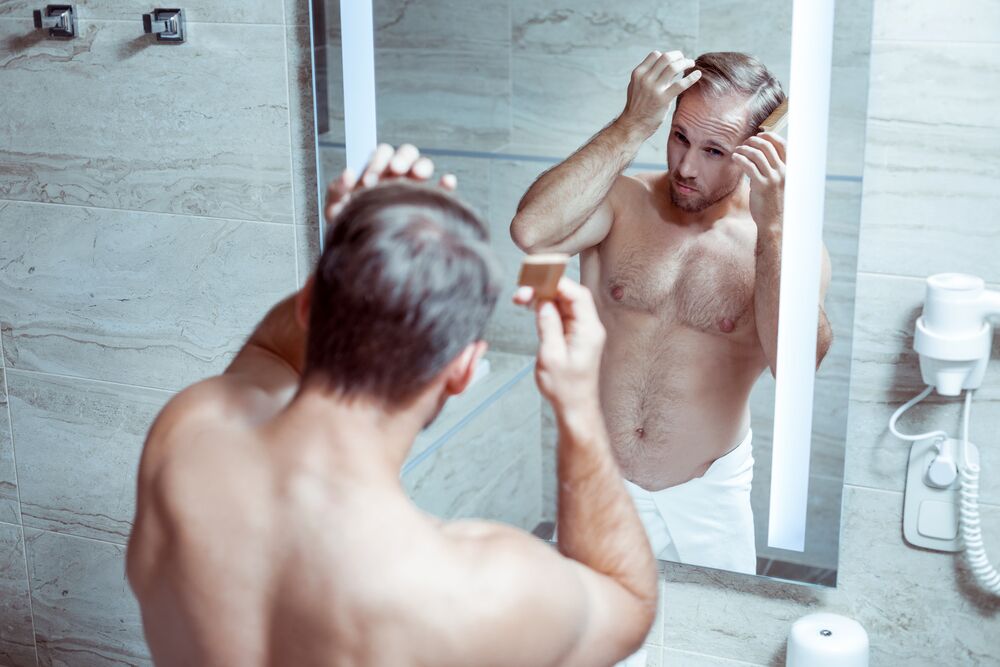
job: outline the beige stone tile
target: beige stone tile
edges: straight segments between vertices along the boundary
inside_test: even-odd
[[[294,232],[292,226],[0,201],[0,256],[14,258],[0,276],[0,329],[8,368],[39,371],[177,390],[197,380],[222,371],[269,308],[295,289]]]
[[[138,467],[143,443],[154,418],[172,394],[167,392],[11,371],[9,377],[14,439],[17,447],[20,490],[24,523],[31,527],[123,544],[127,541],[133,520]]]
[[[11,667],[34,667],[36,663],[35,645],[26,568],[23,535],[20,527],[0,522],[0,664]]]
[[[995,112],[1000,106],[1000,51],[995,44],[987,44],[877,41],[873,44],[870,101],[868,113],[870,120],[896,123],[910,131],[963,128],[991,129],[994,136],[1000,127],[1000,120]],[[924,91],[918,104],[913,102],[915,91]]]
[[[861,250],[858,267],[864,271],[924,278],[935,273],[955,271],[979,275],[989,282],[1000,283],[1000,234],[997,230],[996,211],[1000,209],[1000,190],[996,187],[1000,174],[1000,132],[977,129],[936,127],[913,129],[890,123],[871,121],[869,127],[862,211]]]
[[[966,0],[960,3],[914,2],[910,0],[880,0],[874,4],[873,39],[878,40],[900,40],[922,42],[996,42],[1000,23],[1000,6],[992,0]]]
[[[0,20],[0,67],[4,72],[5,89],[22,91],[19,104],[6,105],[0,133],[0,198],[291,223],[292,203],[284,27],[249,25],[204,26],[184,45],[158,45],[137,34],[138,22],[104,21],[82,24],[80,38],[66,41],[33,38],[31,19]]]
[[[143,636],[139,608],[125,579],[125,548],[119,545],[29,529],[25,535],[29,576],[40,665],[152,665]]]
[[[698,31],[697,3],[674,0],[667,2],[632,2],[613,5],[595,0],[569,2],[565,0],[511,0],[512,47],[517,53],[605,56],[631,53],[636,65],[651,50],[681,50],[687,53],[694,49]]]
[[[8,401],[5,369],[0,368],[0,522],[14,524],[20,524],[21,520],[17,490],[17,481],[8,409]]]

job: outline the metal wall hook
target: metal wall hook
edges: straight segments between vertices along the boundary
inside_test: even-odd
[[[183,43],[185,39],[185,21],[182,9],[161,9],[154,9],[151,13],[143,15],[144,32],[148,34],[156,34],[158,42]]]
[[[50,38],[65,39],[74,38],[77,34],[77,18],[76,13],[71,5],[49,5],[43,10],[37,10],[33,12],[34,24],[37,29],[48,29]]]

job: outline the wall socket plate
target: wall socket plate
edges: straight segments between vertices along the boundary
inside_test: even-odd
[[[904,498],[903,531],[906,542],[913,546],[944,552],[960,552],[964,550],[959,533],[960,476],[948,488],[937,488],[928,485],[925,480],[927,470],[938,452],[937,438],[915,441],[911,446]],[[949,439],[957,460],[961,461],[961,440]],[[969,443],[970,457],[975,462],[979,462],[979,452],[974,444]]]

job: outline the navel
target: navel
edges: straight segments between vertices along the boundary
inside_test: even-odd
[[[624,294],[624,288],[620,285],[614,285],[611,290],[611,295],[614,300],[619,301],[623,298]]]
[[[735,328],[735,323],[732,319],[724,318],[720,320],[718,325],[720,330],[724,333],[731,333]]]

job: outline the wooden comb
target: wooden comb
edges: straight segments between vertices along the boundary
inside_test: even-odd
[[[786,98],[760,125],[759,130],[767,132],[779,132],[786,127],[788,120],[788,99]]]

